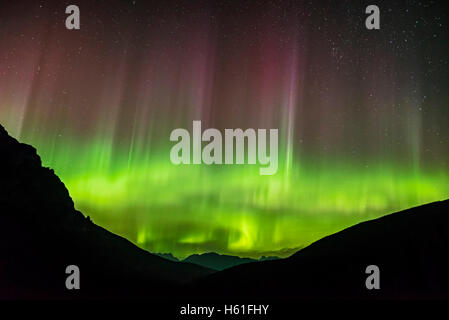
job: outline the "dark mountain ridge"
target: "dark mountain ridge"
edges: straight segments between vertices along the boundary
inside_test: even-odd
[[[449,299],[449,200],[429,204],[395,213],[373,220],[361,223],[319,240],[288,258],[280,260],[246,264],[231,268],[199,280],[194,289],[200,292],[206,287],[217,288],[217,296],[257,297],[278,299],[282,298],[338,298],[363,299],[367,298],[388,299]],[[380,290],[368,290],[365,285],[365,281],[368,276],[365,272],[368,265],[377,265],[380,270]]]
[[[167,290],[169,294],[173,287],[211,273],[214,271],[193,264],[172,262],[142,250],[127,240],[96,225],[76,210],[67,190],[64,185],[51,169],[42,167],[40,158],[33,147],[18,142],[7,134],[6,130],[0,125],[0,298],[43,298],[128,296],[147,296],[160,295]],[[65,286],[65,268],[73,264],[80,268],[81,290],[67,290]]]

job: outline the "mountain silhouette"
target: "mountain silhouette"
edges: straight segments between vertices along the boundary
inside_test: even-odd
[[[189,256],[182,261],[192,263],[203,266],[207,266],[209,268],[216,270],[221,270],[229,268],[238,265],[246,263],[258,261],[257,260],[248,258],[242,258],[234,256],[226,255],[222,255],[215,253],[206,253],[204,254],[194,254]]]
[[[223,296],[281,299],[303,298],[307,299],[316,298],[332,299],[337,298],[364,299],[368,298],[383,299],[449,299],[449,200],[424,205],[392,214],[373,220],[361,223],[324,238],[301,250],[288,258],[279,260],[244,264],[211,275],[198,281],[192,289],[203,293],[206,288],[215,288],[215,296]],[[365,269],[372,264],[379,268],[380,290],[366,288],[365,283],[368,276]]]
[[[260,260],[249,258],[243,258],[235,256],[227,255],[223,255],[211,252],[210,253],[198,254],[194,254],[189,256],[181,261],[192,263],[212,269],[221,271],[222,270],[233,267],[238,265],[247,263],[254,262],[280,259],[277,257],[267,257],[263,256]]]
[[[176,257],[174,256],[170,253],[152,253],[163,258],[173,261],[179,262],[180,260]]]
[[[170,294],[174,287],[213,272],[209,269],[192,264],[170,261],[144,251],[127,240],[96,225],[77,210],[64,185],[51,169],[42,167],[40,158],[33,147],[20,143],[8,135],[5,129],[0,125],[0,298],[39,298],[143,296]],[[68,276],[65,272],[68,265],[79,266],[81,290],[66,290],[65,281]]]

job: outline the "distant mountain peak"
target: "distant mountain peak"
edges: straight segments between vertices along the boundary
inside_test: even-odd
[[[197,254],[193,254],[189,256],[182,261],[188,262],[200,265],[209,268],[221,271],[222,270],[243,264],[268,260],[273,260],[280,259],[277,257],[263,257],[260,259],[244,258],[236,256],[214,253],[216,252],[207,252],[209,253]]]

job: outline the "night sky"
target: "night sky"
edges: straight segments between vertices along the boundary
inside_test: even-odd
[[[443,1],[134,1],[19,1],[3,1],[0,5],[0,123],[16,138],[37,148],[45,166],[52,167],[68,188],[76,207],[96,223],[153,252],[170,252],[179,257],[208,251],[254,257],[271,254],[283,256],[324,236],[359,222],[413,206],[449,198],[449,50],[448,14]],[[177,127],[191,129],[193,120],[201,120],[203,128],[279,128],[279,171],[273,176],[259,176],[259,165],[173,165],[170,161],[170,132]],[[67,30],[65,8],[71,4],[79,5],[81,13],[81,30]],[[367,30],[365,8],[371,4],[379,5],[381,30]]]

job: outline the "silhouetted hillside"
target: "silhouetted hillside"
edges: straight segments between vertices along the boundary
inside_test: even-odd
[[[413,298],[449,298],[449,200],[426,205],[385,216],[371,221],[364,222],[322,239],[316,242],[286,259],[241,265],[212,275],[196,284],[195,289],[201,292],[206,288],[217,288],[216,295],[224,295],[279,298],[396,298],[400,299]],[[368,276],[365,272],[367,265],[377,265],[380,269],[380,290],[366,290],[365,281]]]
[[[286,259],[241,265],[210,276],[204,280],[200,280],[196,287],[200,293],[203,287],[217,288],[217,295],[225,295],[280,298],[396,298],[400,299],[413,298],[449,298],[449,200],[426,205],[385,216],[375,220],[364,222],[322,239],[316,242]],[[380,290],[366,290],[365,281],[368,276],[364,271],[368,265],[377,265],[380,269]]]
[[[0,298],[24,298],[110,296],[157,296],[171,292],[172,287],[212,272],[213,271],[193,264],[172,262],[142,250],[123,238],[113,234],[93,223],[76,210],[66,188],[52,170],[41,166],[41,161],[34,148],[16,141],[0,125]],[[81,290],[70,291],[65,288],[66,267],[73,264],[80,268],[81,277]]]

